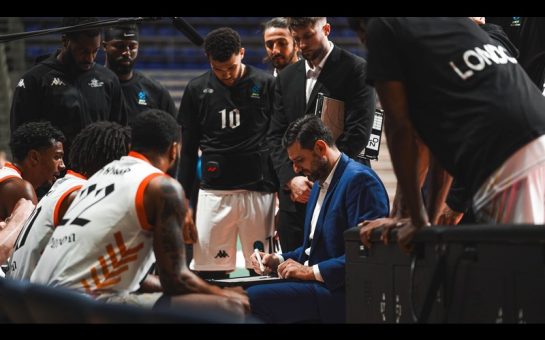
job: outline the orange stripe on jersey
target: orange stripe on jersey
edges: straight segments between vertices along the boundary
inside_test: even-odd
[[[151,164],[151,163],[147,157],[142,154],[135,151],[130,151],[128,155],[129,156],[140,159],[147,162]]]
[[[54,209],[53,222],[53,226],[55,227],[58,225],[59,221],[59,211],[61,206],[64,201],[69,195],[75,191],[79,190],[82,186],[83,185],[77,185],[67,190],[58,200],[56,204]]]
[[[88,180],[86,179],[88,178],[83,175],[71,170],[67,170],[67,174],[71,175],[75,177],[77,177],[81,179]]]
[[[148,221],[144,205],[144,193],[147,186],[151,180],[158,176],[162,176],[165,174],[159,173],[155,173],[150,175],[143,179],[138,188],[135,199],[135,205],[137,213],[138,219],[142,228],[146,230],[150,230],[151,226]]]
[[[16,171],[17,171],[17,172],[22,178],[22,173],[20,169],[16,166],[13,164],[9,162],[6,162],[4,165],[4,166],[12,169]]]

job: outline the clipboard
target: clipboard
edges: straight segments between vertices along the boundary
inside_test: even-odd
[[[256,285],[273,283],[288,282],[293,282],[299,280],[287,279],[283,279],[279,277],[275,276],[243,276],[245,277],[240,277],[224,279],[211,279],[207,280],[208,283],[216,286],[225,287],[240,286],[244,288]]]
[[[324,93],[319,92],[317,96],[317,100],[315,110],[315,115],[319,116],[326,127],[332,132],[333,138],[336,141],[340,135],[344,132],[345,104],[344,101],[339,100],[325,96]]]

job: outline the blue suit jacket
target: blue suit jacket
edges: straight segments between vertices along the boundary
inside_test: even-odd
[[[328,289],[333,290],[340,288],[344,289],[345,277],[345,244],[343,236],[343,232],[347,229],[354,227],[360,222],[388,216],[389,212],[389,202],[386,190],[381,180],[372,169],[357,162],[342,154],[323,202],[317,222],[309,258],[309,266],[318,264],[320,272]],[[307,206],[304,230],[304,244],[293,251],[281,254],[286,260],[290,258],[302,264],[308,259],[304,251],[309,245],[309,238],[311,227],[311,220],[319,194],[320,188],[316,182],[312,190]]]

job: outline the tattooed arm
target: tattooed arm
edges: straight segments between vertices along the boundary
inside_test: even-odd
[[[183,225],[189,209],[181,185],[171,177],[159,176],[150,181],[144,195],[144,203],[149,223],[154,227],[154,251],[160,280],[164,293],[168,295],[176,295],[192,293],[209,294],[220,296],[234,302],[246,312],[249,312],[249,301],[247,295],[241,288],[223,289],[209,284],[190,271],[186,264]]]
[[[150,181],[144,196],[144,202],[148,219],[154,230],[154,248],[161,284],[165,293],[171,295],[183,294],[192,292],[211,293],[215,287],[211,287],[188,269],[186,265],[184,240],[183,235],[183,225],[187,209],[182,187],[174,179],[164,176],[159,176]]]

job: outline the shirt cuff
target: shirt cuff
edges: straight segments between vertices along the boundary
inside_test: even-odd
[[[312,267],[316,280],[320,282],[324,283],[324,280],[320,272],[318,264],[312,266]]]

